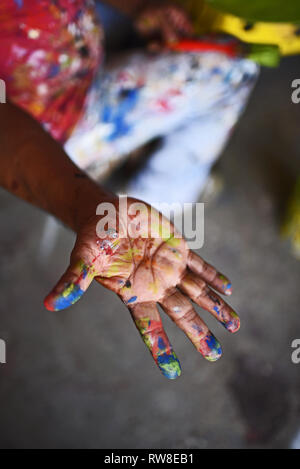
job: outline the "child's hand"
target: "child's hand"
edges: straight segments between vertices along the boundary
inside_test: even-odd
[[[100,216],[94,215],[79,231],[76,243],[71,255],[71,264],[56,286],[45,300],[45,305],[48,310],[62,310],[76,302],[84,293],[94,279],[117,294],[129,309],[136,326],[159,368],[167,378],[173,379],[180,375],[181,371],[180,365],[163,327],[157,305],[158,303],[174,322],[183,330],[199,352],[209,361],[216,361],[222,354],[220,345],[193,308],[191,300],[208,311],[231,332],[237,332],[240,324],[238,316],[222,298],[215,293],[213,289],[225,295],[231,295],[231,285],[227,279],[189,249],[186,242],[182,237],[178,238],[174,227],[168,220],[152,209],[152,217],[150,222],[150,206],[133,199],[128,199],[128,208],[117,212],[117,221],[116,230],[99,227]],[[124,238],[120,236],[121,228],[126,221],[127,226],[124,232]]]
[[[193,28],[191,22],[183,9],[178,6],[168,4],[168,5],[150,7],[144,10],[137,19],[135,23],[137,31],[145,38],[151,41],[160,40],[163,44],[167,45],[176,41],[183,37],[187,37],[193,35]]]

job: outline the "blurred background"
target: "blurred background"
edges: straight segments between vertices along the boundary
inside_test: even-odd
[[[292,341],[300,336],[299,306],[300,302],[300,263],[291,255],[289,242],[280,239],[280,225],[287,201],[300,168],[300,105],[291,103],[291,81],[299,77],[300,58],[283,59],[278,70],[263,69],[248,106],[215,170],[223,181],[223,188],[215,198],[205,200],[205,243],[199,254],[230,277],[235,288],[230,303],[241,316],[242,326],[239,334],[231,336],[204,311],[198,311],[222,343],[224,355],[218,363],[205,362],[185,336],[168,318],[164,317],[167,331],[182,364],[183,374],[177,381],[169,381],[161,376],[135,328],[126,308],[114,294],[94,283],[81,301],[68,310],[54,313],[44,310],[42,300],[65,269],[74,241],[74,235],[60,225],[57,238],[45,237],[45,226],[49,226],[49,216],[1,190],[0,271],[1,292],[0,313],[0,338],[7,342],[7,363],[0,366],[0,448],[300,448],[300,365],[291,363]]]

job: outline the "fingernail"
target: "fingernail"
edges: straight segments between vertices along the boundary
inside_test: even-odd
[[[218,277],[222,282],[223,284],[223,290],[225,295],[230,296],[232,293],[232,285],[228,278],[221,274],[219,274]]]
[[[47,309],[51,311],[56,311],[64,309],[70,306],[75,303],[80,299],[84,292],[79,286],[80,285],[72,283],[67,285],[60,295],[53,296],[53,292],[48,295],[44,301],[44,304]]]
[[[213,362],[218,360],[222,355],[222,349],[220,344],[217,340],[213,335],[209,333],[201,341],[200,350],[204,357],[209,361]]]
[[[43,301],[45,308],[49,311],[55,311],[54,307],[53,302],[49,295],[44,299],[44,303]]]
[[[240,319],[236,312],[232,310],[230,314],[231,318],[228,322],[227,321],[224,325],[227,330],[232,333],[237,333],[240,328]]]
[[[159,368],[164,376],[169,379],[175,379],[181,375],[181,368],[180,363],[176,355],[172,350],[170,353],[165,352],[158,356],[157,359],[157,363]]]

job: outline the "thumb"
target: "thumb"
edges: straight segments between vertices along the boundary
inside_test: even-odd
[[[67,308],[78,301],[82,296],[90,285],[95,275],[94,273],[94,269],[81,260],[72,260],[68,268],[54,288],[46,297],[44,301],[44,304],[47,310],[54,311],[62,310]]]
[[[171,44],[175,42],[179,39],[179,35],[175,28],[170,24],[169,24],[166,22],[162,22],[161,25],[161,30],[162,38],[165,44]]]
[[[152,53],[158,53],[162,51],[163,50],[163,46],[161,42],[157,41],[150,41],[147,45],[147,50]]]

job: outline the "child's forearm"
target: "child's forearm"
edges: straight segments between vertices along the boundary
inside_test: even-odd
[[[1,104],[0,109],[0,185],[14,194],[54,215],[75,231],[89,218],[95,214],[97,205],[104,200],[112,200],[114,196],[100,187],[76,166],[71,161],[65,153],[62,147],[47,134],[37,122],[24,112],[11,104]]]

